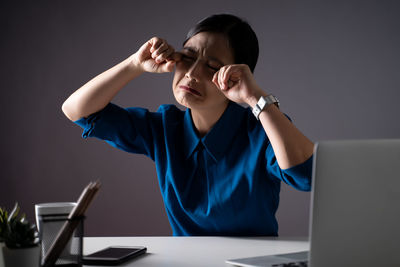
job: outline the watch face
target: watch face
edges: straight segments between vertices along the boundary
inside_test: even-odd
[[[264,109],[265,105],[268,104],[269,99],[265,97],[260,97],[260,98],[257,104],[259,106],[260,110]]]
[[[272,104],[276,104],[279,109],[279,102],[278,98],[272,95],[268,95],[265,97],[261,96],[257,103],[252,110],[253,113],[256,118],[259,119],[259,115],[263,109],[267,107]]]

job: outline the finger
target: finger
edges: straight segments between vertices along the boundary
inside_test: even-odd
[[[168,70],[170,73],[173,70],[176,64],[176,63],[180,61],[182,56],[181,53],[178,53],[174,51],[171,55],[166,58],[166,62]]]
[[[218,79],[219,71],[215,72],[217,73],[214,73],[212,80],[212,81],[217,87],[218,88],[220,89],[218,82]]]
[[[160,54],[155,58],[155,60],[157,63],[165,61],[167,61],[167,60],[171,55],[174,51],[172,47],[169,47],[169,48]]]
[[[149,41],[145,43],[139,48],[139,52],[142,53],[143,53],[150,50],[148,49],[151,48],[152,45],[150,41]]]
[[[169,61],[162,63],[158,65],[157,72],[162,73],[166,72],[170,72],[173,71],[175,63],[174,61]]]
[[[228,89],[230,88],[229,84],[229,80],[232,68],[232,66],[227,66],[229,67],[226,67],[224,72],[222,76],[223,83],[224,85],[224,89]]]
[[[163,42],[158,46],[159,47],[152,52],[152,57],[154,57],[154,58],[161,54],[170,48],[170,46],[165,42]]]
[[[233,65],[230,65],[226,70],[223,78],[225,83],[226,89],[229,89],[233,87],[234,83],[231,79],[233,72],[234,74],[235,68]]]
[[[241,73],[241,68],[237,66],[232,65],[228,67],[224,74],[224,76],[223,78],[226,83],[227,89],[231,88],[239,81],[242,74]]]
[[[218,72],[217,79],[218,88],[220,89],[224,89],[222,87],[221,80],[223,69],[222,67]]]
[[[178,52],[175,52],[175,51],[166,59],[170,60],[174,60],[172,61],[179,62],[182,58],[182,53]]]
[[[152,45],[151,49],[150,47],[150,52],[152,53],[159,48],[162,43],[165,42],[163,39],[156,37],[154,37],[149,41]]]
[[[218,79],[219,87],[223,90],[227,89],[226,88],[224,78],[223,78],[226,71],[226,67],[222,67],[219,72]]]
[[[216,85],[218,89],[221,89],[219,83],[219,74],[221,70],[218,70],[218,71],[214,73],[214,75],[212,79],[212,82]]]
[[[165,66],[167,72],[169,72],[173,71],[173,70],[175,66],[176,62],[171,60],[172,61],[167,61],[166,66],[166,68]]]
[[[166,50],[164,50],[165,48],[165,46],[163,48],[162,45],[159,47],[162,47],[162,50],[160,50],[158,49],[151,54],[151,57],[155,60],[161,55],[164,53],[165,53]],[[167,50],[168,48],[168,47],[166,48]]]

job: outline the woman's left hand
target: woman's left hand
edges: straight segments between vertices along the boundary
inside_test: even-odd
[[[215,85],[223,92],[226,97],[232,101],[239,103],[246,103],[253,107],[254,100],[259,98],[261,96],[266,94],[257,84],[252,73],[249,68],[247,64],[236,64],[232,65],[227,65],[220,68],[214,75],[212,80]]]

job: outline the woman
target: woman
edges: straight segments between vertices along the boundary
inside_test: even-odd
[[[258,56],[258,43],[256,35],[247,23],[233,15],[222,14],[211,16],[203,20],[190,30],[182,50],[177,53],[165,40],[155,37],[146,42],[137,52],[117,65],[94,78],[71,95],[62,106],[65,115],[84,129],[83,137],[95,137],[105,140],[116,147],[129,152],[145,154],[155,161],[160,187],[167,213],[174,235],[277,235],[278,227],[275,215],[278,205],[281,180],[300,190],[310,190],[313,143],[298,130],[278,108],[276,98],[261,89],[252,75]],[[162,105],[156,113],[140,108],[122,108],[110,103],[116,94],[130,81],[145,72],[160,73],[174,70],[173,93],[178,103],[186,107],[186,111],[182,111],[173,105]],[[246,103],[250,108],[244,108],[236,103]]]

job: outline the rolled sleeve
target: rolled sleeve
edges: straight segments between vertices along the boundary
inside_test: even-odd
[[[147,109],[139,108],[122,108],[114,104],[110,103],[105,108],[98,112],[91,115],[86,118],[82,118],[74,122],[82,128],[83,128],[82,138],[95,137],[104,140],[111,145],[128,152],[144,154],[152,158],[154,154],[153,131],[151,114]]]
[[[100,111],[90,115],[87,118],[83,117],[78,120],[77,120],[73,122],[80,126],[83,130],[82,137],[86,139],[86,138],[91,137],[96,137],[100,138],[100,135],[99,137],[95,135],[94,131],[95,125],[98,119],[101,118],[104,113],[106,117],[108,112],[109,113],[113,114],[112,110],[113,110],[112,104],[110,104]],[[97,129],[96,132],[101,132],[101,130]]]
[[[270,144],[267,149],[266,155],[267,161],[267,172],[272,176],[279,179],[298,190],[305,191],[311,191],[311,186],[312,168],[313,156],[312,156],[304,162],[302,163],[287,169],[282,169],[280,168],[276,159],[275,154]]]
[[[304,162],[302,163],[287,169],[285,169],[282,171],[288,184],[299,190],[304,191],[310,191],[311,189],[311,184],[313,156],[312,156]]]

